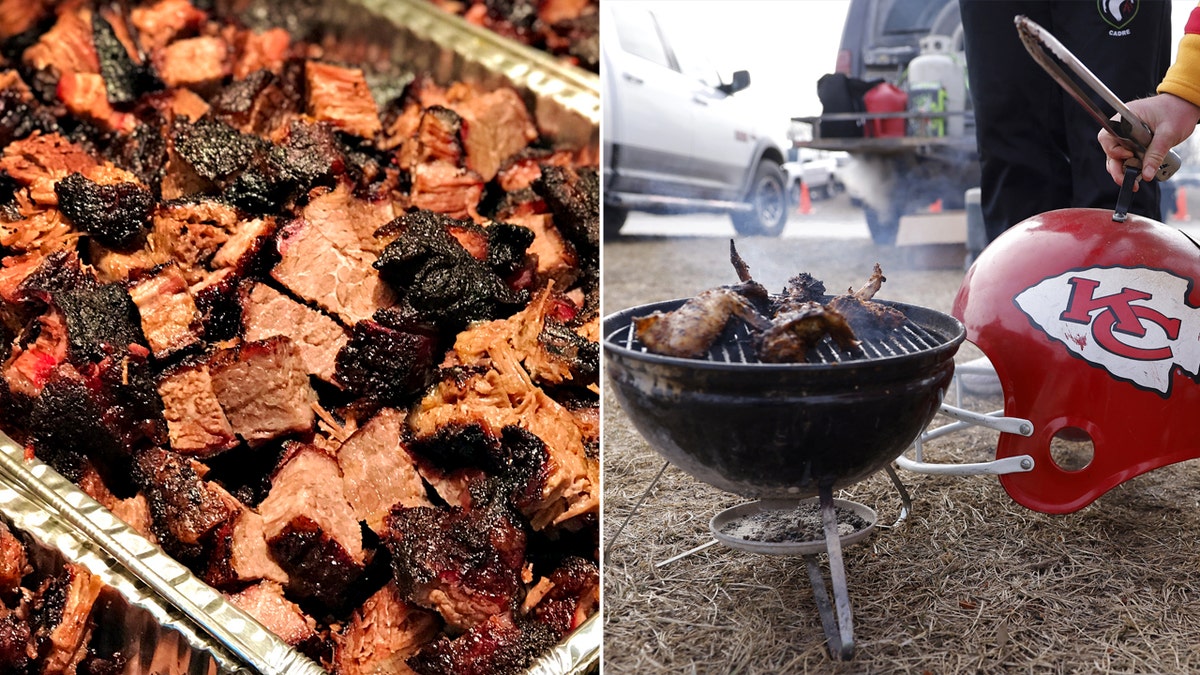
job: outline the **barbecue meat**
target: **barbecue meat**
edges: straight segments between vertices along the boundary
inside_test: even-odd
[[[655,353],[686,358],[702,358],[724,330],[730,319],[736,315],[756,330],[765,330],[770,324],[743,295],[730,288],[709,289],[689,300],[676,310],[667,313],[659,312],[634,319],[637,337],[649,350]]]
[[[550,628],[561,638],[577,627],[590,616],[599,601],[600,588],[599,569],[593,562],[571,555],[549,576],[531,590],[525,600],[525,606],[531,608],[537,620]]]
[[[30,570],[24,545],[8,528],[4,522],[0,520],[0,606],[13,597],[19,589],[23,578]]]
[[[338,354],[349,342],[346,331],[333,320],[321,313],[295,301],[266,284],[256,282],[242,300],[242,316],[245,328],[244,338],[248,341],[264,340],[273,336],[286,336],[298,348],[299,358],[303,362],[306,372],[328,382],[334,382],[335,360]]]
[[[90,615],[103,586],[101,580],[79,565],[67,563],[59,575],[46,578],[38,590],[30,615],[30,624],[33,641],[37,647],[43,675],[62,675],[75,672],[75,668],[86,656],[93,625]]]
[[[230,602],[248,613],[274,634],[288,644],[294,646],[301,646],[318,638],[315,622],[312,618],[304,614],[300,607],[286,598],[281,585],[272,581],[263,581],[236,593],[225,595]]]
[[[350,341],[338,353],[336,359],[336,380],[352,393],[370,403],[386,405],[408,405],[435,380],[435,335],[428,326],[405,320],[386,310],[376,314],[380,321],[365,320],[355,324]]]
[[[364,522],[376,533],[383,533],[383,521],[393,506],[400,504],[410,507],[430,505],[421,478],[416,470],[413,458],[401,442],[405,413],[393,408],[384,408],[353,434],[338,450],[337,461],[342,474],[347,497],[357,519]]]
[[[760,360],[771,363],[785,363],[804,362],[808,351],[829,334],[842,349],[851,349],[858,345],[858,340],[843,316],[830,308],[815,302],[793,305],[789,310],[775,316],[769,327],[756,337],[757,347]]]
[[[217,84],[232,72],[231,56],[229,46],[223,39],[213,36],[201,36],[174,41],[155,53],[158,73],[169,87],[187,87],[200,90]]]
[[[164,416],[168,429],[171,449],[182,454],[204,457],[219,453],[236,446],[238,441],[218,399],[208,365],[202,363],[182,366],[166,374],[158,384],[158,392],[164,405]]]
[[[143,333],[153,355],[160,359],[198,343],[201,338],[201,325],[197,307],[189,291],[187,283],[176,264],[168,264],[130,283],[128,291],[137,308]]]
[[[866,284],[858,290],[833,298],[829,303],[829,307],[845,317],[846,322],[854,329],[855,333],[867,338],[875,338],[900,328],[905,322],[905,315],[899,310],[871,301],[886,279],[883,275],[880,265],[876,262],[872,275]]]
[[[500,506],[489,505],[470,509],[396,506],[386,519],[384,541],[392,556],[392,570],[404,598],[421,606],[437,610],[454,632],[464,631],[499,614],[507,614],[515,607],[523,590],[521,578],[526,546],[525,533],[510,513]]]
[[[410,675],[414,672],[405,663],[406,659],[435,638],[440,629],[440,621],[435,614],[404,601],[395,583],[391,580],[355,611],[341,633],[335,635],[334,672],[340,675]]]
[[[266,543],[263,517],[214,485],[227,504],[238,511],[235,515],[220,525],[213,535],[213,548],[208,558],[208,565],[203,578],[212,585],[223,588],[263,580],[287,585],[289,576],[272,558]]]
[[[423,648],[418,654],[408,659],[407,664],[419,675],[515,675],[526,670],[538,654],[552,646],[556,640],[552,631],[540,623],[515,621],[510,613],[491,616],[462,635],[453,639],[444,637]]]
[[[489,92],[471,92],[448,105],[463,119],[461,137],[466,153],[466,166],[480,175],[484,182],[491,181],[506,160],[523,149],[538,136],[530,115],[518,93],[510,88],[499,88]]]
[[[365,556],[360,527],[346,496],[344,484],[336,460],[315,446],[292,442],[273,478],[271,491],[258,508],[264,520],[264,532],[271,554],[289,576],[288,590],[301,598],[311,598],[330,606],[337,606],[345,600],[344,592],[364,570]]]
[[[791,278],[781,295],[775,299],[775,313],[778,314],[797,306],[812,302],[825,302],[826,290],[824,283],[816,279],[806,272],[801,272]]]
[[[306,104],[308,114],[320,121],[328,122],[348,133],[367,138],[373,138],[381,129],[378,110],[366,83],[363,72],[359,69],[345,68],[306,60],[305,66]]]
[[[347,326],[372,317],[376,310],[395,304],[395,296],[371,265],[375,258],[359,248],[340,248],[314,225],[299,219],[280,230],[277,242],[280,260],[271,271],[271,276],[294,294],[339,318]]]
[[[197,472],[196,468],[188,458],[167,450],[152,448],[139,453],[133,461],[133,480],[148,498],[154,523],[154,531],[166,551],[173,556],[188,559],[198,556],[202,549],[202,539],[234,515],[234,511],[219,489],[208,484]]]
[[[211,379],[217,398],[234,432],[253,447],[280,436],[310,431],[314,424],[316,395],[310,385],[307,372],[296,344],[286,337],[276,336],[264,340],[244,343],[238,347],[220,352],[210,362]]]

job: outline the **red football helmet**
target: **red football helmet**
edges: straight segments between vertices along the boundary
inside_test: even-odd
[[[1181,231],[1131,214],[1125,223],[1112,222],[1112,210],[1064,209],[1035,216],[1010,229],[988,246],[970,268],[955,299],[953,313],[966,325],[967,337],[991,359],[1004,389],[1005,415],[1030,420],[1035,428],[1030,437],[1001,433],[996,452],[998,458],[1029,454],[1036,461],[1033,471],[1003,475],[1000,480],[1012,498],[1028,508],[1050,513],[1077,511],[1126,479],[1172,463],[1200,456],[1200,293],[1194,281],[1200,278],[1200,246]],[[1086,467],[1074,471],[1060,466],[1051,458],[1050,443],[1055,436],[1080,438],[1082,432],[1091,438],[1093,455]]]

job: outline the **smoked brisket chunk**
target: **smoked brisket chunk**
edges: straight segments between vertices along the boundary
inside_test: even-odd
[[[374,266],[393,287],[402,291],[408,304],[423,318],[448,327],[460,328],[473,321],[493,319],[510,314],[528,299],[528,293],[512,290],[502,276],[505,263],[511,261],[512,251],[497,257],[503,268],[498,272],[485,260],[476,259],[451,233],[452,228],[461,227],[463,222],[429,211],[417,211],[399,217],[400,235],[386,247]]]
[[[138,310],[142,332],[155,358],[162,358],[198,343],[201,338],[201,327],[199,314],[184,277],[176,264],[168,264],[145,275],[130,283],[129,294]]]
[[[548,588],[536,604],[533,611],[537,620],[552,629],[559,639],[566,636],[589,616],[599,601],[600,586],[599,571],[595,563],[576,556],[568,556],[563,562],[546,580]]]
[[[419,675],[514,675],[524,672],[537,656],[555,644],[556,638],[552,630],[540,623],[515,621],[510,614],[491,615],[483,622],[474,626],[464,634],[455,638],[443,637],[425,647],[416,655],[407,660],[408,665]]]
[[[162,90],[165,86],[148,63],[140,64],[135,63],[124,46],[119,40],[113,27],[99,12],[93,12],[92,17],[92,36],[99,60],[100,72],[104,79],[108,101],[114,104],[126,104],[134,102],[143,94]]]
[[[283,589],[277,582],[265,581],[248,587],[240,592],[225,596],[229,601],[251,615],[282,640],[294,647],[301,647],[317,639],[317,633],[313,619],[304,614],[300,608],[284,596]]]
[[[383,540],[392,555],[392,568],[399,587],[409,601],[438,611],[455,632],[465,631],[495,615],[508,613],[519,601],[523,589],[521,578],[526,546],[525,532],[508,510],[498,504],[467,510],[457,507],[395,507],[386,520]]]
[[[189,459],[177,453],[157,448],[151,448],[137,454],[133,463],[133,477],[135,482],[145,493],[150,505],[154,532],[166,551],[173,556],[185,560],[193,559],[203,551],[203,538],[234,515],[230,505],[215,488],[202,479]]]
[[[58,575],[46,578],[39,589],[30,614],[32,635],[42,666],[41,672],[47,675],[57,675],[73,672],[86,655],[86,649],[94,626],[90,616],[103,585],[100,579],[80,566],[68,563]]]
[[[33,645],[32,632],[29,622],[16,613],[0,607],[0,664],[4,664],[6,673],[11,673],[15,675],[24,675],[32,672],[33,662],[37,655],[36,649]]]
[[[589,267],[598,265],[599,241],[599,175],[594,168],[575,168],[543,165],[541,178],[534,181],[532,187],[544,200],[554,216],[554,225],[570,239]]]
[[[349,343],[346,331],[333,320],[321,313],[295,301],[265,283],[255,283],[252,288],[242,293],[242,314],[245,327],[245,339],[249,341],[262,340],[279,334],[289,338],[299,347],[299,353],[308,373],[326,381],[333,381],[336,355]]]
[[[85,231],[99,242],[112,248],[126,248],[136,243],[150,225],[150,215],[156,201],[150,191],[134,183],[124,182],[108,185],[101,185],[86,178],[81,173],[75,172],[58,182],[54,187],[62,213],[78,228]]]
[[[9,530],[4,521],[0,520],[0,607],[9,599],[13,598],[20,586],[22,578],[29,572],[27,556],[23,542]]]
[[[435,339],[428,331],[420,328],[409,330],[393,328],[373,320],[364,320],[354,325],[350,341],[338,353],[336,359],[336,378],[353,394],[381,405],[406,405],[419,395],[434,381],[437,371],[434,361]],[[380,313],[382,318],[387,316],[386,310]]]
[[[340,675],[375,675],[412,673],[404,661],[436,636],[440,628],[440,622],[435,614],[406,602],[401,595],[394,581],[390,581],[355,610],[342,632],[335,636],[334,672]]]
[[[310,385],[307,372],[296,345],[286,337],[276,336],[260,341],[243,343],[239,347],[218,353],[210,363],[210,371],[216,395],[235,433],[253,447],[276,437],[312,430],[315,419],[314,405],[317,396]]]
[[[300,598],[310,598],[334,608],[345,600],[345,591],[365,570],[365,559],[361,529],[346,498],[342,478],[335,460],[316,446],[292,442],[272,479],[272,488],[259,507],[264,523],[264,535],[273,557],[289,576],[288,590]]]
[[[405,424],[405,411],[392,408],[383,408],[351,436],[338,450],[337,461],[342,472],[347,497],[358,519],[378,533],[383,531],[383,521],[394,505],[414,506],[429,505],[423,482],[415,467],[413,458],[402,444],[401,439]]]
[[[182,454],[207,457],[235,447],[238,441],[217,397],[208,366],[202,363],[182,365],[165,374],[158,384],[158,392],[163,403],[171,449]]]
[[[70,357],[76,363],[99,360],[107,356],[118,356],[127,353],[133,345],[144,348],[145,343],[136,306],[123,285],[117,282],[93,287],[80,287],[62,291],[54,295],[54,302],[62,310],[67,327]]]

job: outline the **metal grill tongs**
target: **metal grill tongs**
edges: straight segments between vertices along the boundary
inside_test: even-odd
[[[1145,152],[1153,137],[1153,130],[1142,120],[1069,50],[1048,31],[1024,15],[1017,15],[1014,20],[1020,39],[1031,56],[1056,81],[1105,129],[1115,136],[1121,144],[1135,153],[1135,158],[1126,162],[1124,180],[1112,220],[1119,222],[1126,220],[1134,186],[1138,180]],[[1157,180],[1167,180],[1180,168],[1181,158],[1173,151],[1169,151],[1156,173]],[[1116,112],[1116,119],[1102,109],[1093,96],[1097,96]],[[1071,72],[1064,70],[1063,65]]]

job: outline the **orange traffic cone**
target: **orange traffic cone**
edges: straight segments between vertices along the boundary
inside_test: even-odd
[[[1177,188],[1176,199],[1176,205],[1175,212],[1173,216],[1174,220],[1182,221],[1190,219],[1188,213],[1187,206],[1188,206],[1185,188],[1181,186]]]
[[[811,213],[812,207],[811,197],[807,183],[802,182],[800,190],[799,211],[800,215],[807,215]]]
[[[942,213],[942,209],[943,207],[941,198],[939,198],[929,206],[929,212],[935,214]]]

